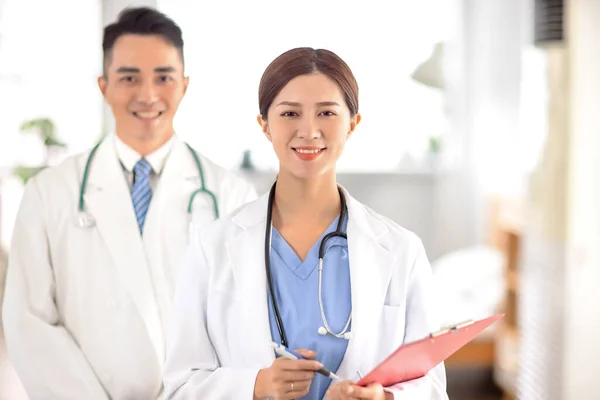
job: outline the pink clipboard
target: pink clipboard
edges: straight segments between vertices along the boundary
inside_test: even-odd
[[[385,387],[423,377],[431,370],[476,337],[485,329],[504,316],[504,314],[499,314],[481,320],[467,322],[438,331],[421,340],[402,345],[369,373],[356,383],[360,386],[366,386],[372,383],[378,383]]]

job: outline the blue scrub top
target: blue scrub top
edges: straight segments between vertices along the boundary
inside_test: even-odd
[[[310,250],[303,263],[276,229],[272,227],[271,266],[275,295],[288,341],[288,348],[293,349],[305,348],[316,352],[316,358],[329,370],[336,373],[344,357],[348,343],[346,339],[338,338],[328,335],[320,335],[317,330],[323,325],[318,298],[318,251],[322,238],[328,233],[335,231],[339,216],[328,228]],[[325,315],[330,328],[335,333],[341,332],[351,312],[351,296],[349,262],[347,241],[339,237],[333,237],[326,242],[322,279],[322,298]],[[323,398],[332,380],[316,373],[309,392],[303,399],[319,400]],[[270,327],[273,342],[281,343],[270,296],[268,295]],[[346,231],[346,219],[342,231]]]

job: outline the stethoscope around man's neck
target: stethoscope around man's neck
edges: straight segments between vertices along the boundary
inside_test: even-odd
[[[92,149],[86,161],[80,185],[78,200],[78,211],[75,219],[76,225],[82,228],[89,228],[95,225],[95,220],[91,214],[85,210],[85,195],[90,171],[94,157],[99,147],[104,139],[101,139]],[[188,218],[191,222],[192,216],[194,199],[198,194],[203,193],[208,195],[212,201],[215,219],[219,219],[219,208],[216,195],[206,187],[204,172],[198,154],[189,144],[185,143],[193,158],[200,180],[200,188],[193,191],[188,200],[187,211]]]
[[[346,200],[342,190],[338,186],[338,191],[340,196],[341,208],[339,220],[335,231],[331,232],[324,236],[319,245],[318,288],[318,299],[323,326],[318,327],[318,333],[321,335],[330,335],[339,338],[349,340],[353,337],[352,333],[348,331],[352,317],[351,311],[343,329],[339,332],[335,333],[330,328],[324,310],[322,298],[322,283],[323,263],[326,241],[333,237],[340,237],[347,240],[347,234],[342,230],[344,221],[347,217]],[[265,265],[270,297],[271,297],[277,328],[283,345],[288,348],[288,341],[284,326],[275,296],[273,279],[271,271],[271,248],[272,226],[272,217],[275,191],[277,182],[275,182],[270,191],[268,201],[265,241]]]

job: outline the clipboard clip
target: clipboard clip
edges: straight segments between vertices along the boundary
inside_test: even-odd
[[[475,322],[472,320],[467,320],[456,325],[444,328],[436,332],[432,333],[430,333],[429,338],[434,338],[450,332],[456,331],[463,328],[473,324]]]
[[[473,324],[475,322],[472,320],[467,320],[463,322],[458,324],[451,328],[451,330],[456,330],[461,329],[468,326]]]

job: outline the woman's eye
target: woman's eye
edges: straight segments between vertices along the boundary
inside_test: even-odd
[[[335,114],[334,112],[330,111],[324,111],[320,113],[320,115],[329,116],[334,116]]]
[[[288,111],[281,114],[281,115],[285,117],[292,117],[297,116],[299,115],[295,112],[291,111]]]

